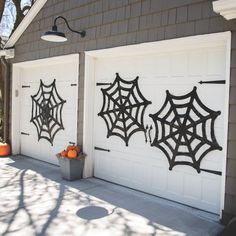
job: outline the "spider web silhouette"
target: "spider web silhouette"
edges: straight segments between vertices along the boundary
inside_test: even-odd
[[[216,150],[222,150],[222,147],[218,143],[215,136],[214,127],[215,119],[222,113],[219,111],[213,111],[204,105],[199,98],[196,91],[197,89],[195,86],[190,93],[182,96],[173,96],[167,89],[166,94],[166,99],[161,109],[157,113],[148,115],[152,118],[155,125],[156,131],[155,137],[151,145],[161,149],[168,159],[169,164],[169,168],[171,171],[175,165],[187,165],[191,166],[197,170],[197,172],[204,171],[220,175],[222,172],[205,169],[201,169],[200,167],[202,159],[211,151]]]
[[[62,118],[62,110],[63,106],[66,101],[61,98],[58,93],[56,87],[56,79],[49,85],[45,85],[40,79],[40,84],[38,92],[35,95],[31,96],[32,102],[32,110],[30,123],[31,121],[36,127],[38,137],[38,141],[41,139],[45,139],[50,142],[53,147],[53,142],[54,138],[58,131],[64,129]]]
[[[138,83],[138,77],[132,81],[128,81],[124,80],[116,72],[116,77],[114,82],[106,89],[101,89],[103,96],[103,105],[101,110],[97,115],[103,118],[106,124],[107,128],[107,138],[113,135],[120,137],[124,141],[127,147],[130,138],[133,134],[139,131],[143,131],[146,136],[146,131],[143,122],[144,113],[146,108],[151,102],[146,100],[142,94],[139,88]]]

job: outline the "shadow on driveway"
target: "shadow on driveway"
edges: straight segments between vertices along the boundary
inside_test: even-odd
[[[50,164],[25,157],[19,156],[1,159],[0,166],[1,173],[0,186],[0,235],[4,236],[9,235],[18,236],[22,235],[33,236],[55,235],[72,236],[100,235],[104,236],[129,235],[174,235],[178,236],[187,235],[193,236],[210,235],[215,236],[222,230],[222,226],[218,223],[212,220],[212,215],[156,197],[93,178],[70,182],[61,179],[59,167]]]

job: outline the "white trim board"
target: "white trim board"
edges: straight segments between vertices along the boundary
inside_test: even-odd
[[[142,44],[119,47],[107,49],[85,52],[85,72],[84,105],[84,115],[83,134],[84,132],[83,141],[83,147],[84,151],[87,155],[85,170],[84,175],[86,177],[94,176],[93,175],[94,162],[93,157],[94,148],[93,141],[93,132],[94,128],[93,119],[94,113],[93,109],[94,93],[95,86],[94,75],[94,69],[95,61],[100,58],[122,57],[128,55],[141,55],[153,53],[159,53],[171,50],[175,50],[179,48],[180,50],[189,48],[193,45],[197,47],[202,47],[212,45],[226,45],[226,76],[227,80],[226,87],[226,92],[227,96],[226,103],[226,114],[225,121],[228,128],[228,119],[229,89],[230,67],[231,41],[231,32],[224,32],[222,33],[217,33],[205,35],[193,36],[182,38],[161,41],[159,42],[142,43]],[[225,143],[225,147],[226,147],[223,151],[223,155],[225,157],[223,165],[222,177],[221,211],[224,209],[225,188],[226,172],[227,139],[228,130],[226,129],[224,136]]]
[[[13,48],[9,49],[1,49],[0,52],[0,57],[5,57],[5,59],[9,59],[14,58],[15,54],[15,49],[11,49]]]
[[[230,37],[231,33],[232,32],[228,31],[227,32],[202,35],[194,36],[187,37],[174,39],[158,41],[133,45],[98,50],[85,52],[87,57],[88,56],[95,58],[102,58],[117,57],[129,55],[142,55],[156,53],[166,52],[174,50],[182,50],[183,46],[186,49],[194,47],[197,48],[207,47],[210,43],[212,46],[216,46],[224,44],[227,37]]]
[[[215,1],[211,4],[213,4],[213,10],[221,15],[227,20],[235,19],[236,17],[236,1],[234,0],[217,0],[219,1]]]
[[[79,54],[72,54],[70,55],[54,57],[43,59],[31,61],[22,62],[13,64],[12,83],[12,99],[11,103],[12,111],[11,121],[12,123],[11,135],[12,145],[12,155],[16,155],[21,153],[20,144],[20,111],[21,98],[20,94],[21,88],[21,73],[22,69],[29,68],[37,67],[45,65],[54,65],[59,63],[68,62],[75,62],[79,64]],[[77,75],[79,75],[79,71],[78,69]],[[79,82],[79,78],[78,81]]]

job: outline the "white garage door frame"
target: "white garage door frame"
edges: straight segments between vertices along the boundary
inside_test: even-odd
[[[54,57],[36,60],[17,63],[13,63],[12,74],[12,95],[11,108],[12,106],[11,113],[11,126],[12,152],[13,156],[21,153],[21,145],[20,124],[20,119],[21,105],[20,107],[21,102],[21,98],[20,94],[21,90],[21,80],[22,76],[21,74],[23,69],[28,69],[36,66],[55,65],[59,63],[67,62],[77,63],[79,66],[79,54],[70,54],[70,55]],[[76,135],[77,137],[77,128],[75,128]],[[77,78],[79,75],[79,70],[77,73]],[[79,83],[78,86],[79,88]]]
[[[216,45],[224,43],[226,47],[226,69],[225,73],[226,83],[225,90],[226,88],[225,111],[225,118],[224,147],[226,147],[223,151],[224,161],[223,160],[221,198],[220,213],[224,208],[225,188],[226,172],[227,141],[228,129],[229,96],[230,74],[230,66],[231,44],[231,32],[227,31],[227,32],[218,33],[203,35],[167,40],[156,42],[144,43],[136,45],[125,46],[107,49],[85,52],[85,77],[84,100],[84,105],[83,144],[84,151],[87,155],[86,164],[85,166],[84,177],[88,177],[93,176],[94,170],[94,146],[93,142],[94,122],[94,104],[95,84],[94,67],[97,59],[102,58],[116,57],[128,55],[137,55],[158,52],[164,52],[179,49],[186,49],[194,47],[201,47],[204,45],[211,45],[216,44]]]

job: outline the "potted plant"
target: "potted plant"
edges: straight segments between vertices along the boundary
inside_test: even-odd
[[[62,178],[70,181],[75,180],[81,179],[83,175],[84,162],[85,158],[86,155],[83,153],[80,146],[70,145],[66,147],[66,149],[57,154],[57,157],[59,161]]]

